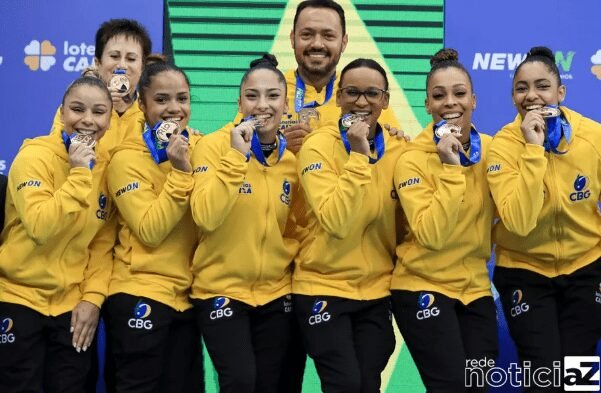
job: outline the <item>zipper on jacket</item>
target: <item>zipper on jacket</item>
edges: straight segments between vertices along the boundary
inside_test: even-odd
[[[267,168],[262,167],[262,172],[265,189],[267,192],[267,197],[266,199],[267,203],[265,211],[265,218],[266,216],[265,225],[263,228],[263,234],[261,239],[261,243],[259,251],[259,257],[258,270],[256,278],[251,287],[251,293],[252,293],[254,302],[257,303],[255,289],[255,285],[261,281],[263,271],[263,267],[265,262],[265,254],[264,250],[265,246],[265,242],[267,237],[267,231],[270,218],[269,215],[272,199],[272,194],[267,177]]]
[[[560,274],[559,273],[559,262],[561,258],[561,246],[559,243],[559,234],[561,230],[559,223],[559,214],[561,209],[560,204],[559,188],[556,181],[555,176],[556,176],[554,159],[552,153],[549,153],[548,159],[550,180],[553,186],[553,192],[550,192],[550,196],[552,204],[552,208],[554,221],[553,232],[554,240],[553,242],[555,246],[556,253],[554,263],[554,270],[556,275]]]

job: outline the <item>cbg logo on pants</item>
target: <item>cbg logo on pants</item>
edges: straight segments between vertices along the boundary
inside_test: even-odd
[[[2,344],[13,343],[15,340],[15,336],[11,331],[13,327],[13,320],[10,318],[3,318],[0,324],[0,344]]]
[[[430,293],[420,293],[418,300],[418,306],[419,310],[417,311],[416,316],[418,320],[422,320],[427,319],[431,317],[437,317],[440,313],[439,308],[435,307],[431,307],[434,303],[435,299],[434,295]]]
[[[213,303],[213,309],[210,313],[210,319],[213,320],[219,319],[225,317],[230,317],[233,315],[233,311],[230,307],[226,307],[229,305],[230,301],[227,297],[216,297]]]
[[[522,290],[518,289],[512,293],[512,306],[510,312],[511,316],[514,318],[521,314],[526,313],[529,309],[529,305],[523,300],[524,298]]]
[[[134,318],[128,319],[128,327],[136,329],[144,329],[148,330],[152,329],[153,325],[151,319],[145,319],[150,316],[151,312],[151,306],[139,300],[134,309]]]
[[[328,302],[324,300],[324,301],[320,300],[316,300],[313,305],[310,316],[308,321],[310,325],[314,325],[329,321],[331,319],[331,315],[327,312],[325,310],[327,306]]]

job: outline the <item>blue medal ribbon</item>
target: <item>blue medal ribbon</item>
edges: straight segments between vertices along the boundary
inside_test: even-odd
[[[327,103],[331,98],[333,94],[334,85],[336,78],[336,74],[334,74],[327,84],[326,89],[326,95],[323,103],[320,104],[315,101],[305,104],[304,101],[306,87],[304,82],[296,71],[296,80],[295,103],[295,112],[298,113],[304,108],[313,108],[318,107]]]
[[[560,116],[545,118],[547,134],[543,144],[546,152],[552,151],[555,154],[563,155],[568,151],[559,151],[558,148],[563,136],[568,144],[571,142],[571,126],[562,113]],[[549,107],[558,108],[558,106],[552,105],[548,105]]]
[[[467,167],[475,164],[480,162],[481,156],[481,139],[478,132],[472,127],[470,131],[470,139],[469,158],[461,152],[459,152],[460,162],[461,166]],[[443,125],[447,123],[444,119],[434,125],[434,130]],[[436,144],[439,144],[440,138],[434,133],[433,137]]]
[[[264,166],[268,167],[270,166],[267,162],[267,160],[263,152],[259,138],[256,131],[253,134],[251,141],[251,149],[252,153],[257,160]],[[287,143],[283,135],[278,131],[276,133],[276,137],[278,140],[278,157],[276,163],[280,161],[285,151]]]
[[[169,142],[164,142],[158,139],[156,135],[156,131],[160,126],[163,122],[158,122],[152,129],[145,123],[145,129],[142,135],[145,143],[149,150],[154,161],[159,164],[168,160],[166,149]],[[184,130],[180,133],[187,138],[189,137],[188,131]]]
[[[62,131],[62,138],[67,151],[68,153],[71,143],[71,137],[64,131]],[[94,166],[95,163],[92,159],[89,163],[89,169],[92,170]]]
[[[369,157],[369,163],[374,164],[378,162],[384,154],[385,150],[385,145],[383,132],[381,127],[378,122],[376,125],[376,130],[374,138],[374,144],[376,152],[376,158]],[[342,120],[339,120],[339,128],[342,140],[346,150],[350,154],[351,150],[351,146],[347,136],[348,129],[342,125]]]
[[[251,152],[260,163],[264,166],[269,167],[269,165],[265,156],[262,149],[260,140],[257,133],[255,128],[251,140]],[[287,144],[286,140],[282,134],[278,131],[276,131],[276,137],[278,141],[278,157],[276,163],[280,161],[285,151]],[[248,121],[254,119],[254,116],[246,116],[238,125],[243,122]],[[250,152],[246,154],[247,162],[250,160]]]

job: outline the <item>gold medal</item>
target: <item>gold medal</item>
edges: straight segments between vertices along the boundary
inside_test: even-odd
[[[78,133],[73,133],[70,138],[72,144],[81,144],[86,145],[91,148],[94,148],[96,144],[96,141],[94,137],[95,136]]]
[[[307,124],[313,119],[319,120],[320,116],[319,112],[314,108],[302,108],[298,114],[299,120]]]
[[[156,130],[156,136],[159,141],[164,142],[168,142],[169,138],[172,134],[176,134],[179,128],[179,124],[174,121],[164,121]]]
[[[546,107],[541,108],[541,114],[544,118],[557,117],[561,115],[561,111],[558,108],[546,106]]]
[[[435,133],[438,138],[442,138],[445,135],[449,133],[454,135],[457,137],[461,136],[461,127],[457,125],[446,123],[436,129]]]
[[[130,82],[126,75],[123,73],[115,73],[112,77],[109,82],[109,87],[118,90],[118,92],[123,93],[128,92],[130,88]]]

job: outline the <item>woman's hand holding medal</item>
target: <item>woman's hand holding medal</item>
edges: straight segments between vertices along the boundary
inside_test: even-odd
[[[119,113],[125,112],[129,107],[133,101],[130,95],[130,90],[131,84],[124,70],[116,69],[108,84],[108,88],[113,102],[113,108]]]
[[[186,172],[192,172],[192,167],[190,162],[189,149],[189,143],[188,139],[182,134],[178,134],[176,130],[169,138],[169,142],[166,150],[167,156],[172,165],[172,167],[181,171]]]
[[[437,149],[440,159],[443,164],[456,165],[460,165],[460,160],[459,153],[467,154],[466,153],[463,148],[461,143],[456,135],[452,133],[445,133],[440,139],[437,145]]]
[[[350,126],[346,134],[352,151],[365,155],[369,157],[370,155],[370,148],[368,138],[370,130],[370,125],[361,119],[357,119]]]
[[[69,147],[69,160],[71,168],[79,167],[90,168],[90,162],[94,162],[96,158],[95,153],[93,147],[87,144],[81,143],[74,143],[72,142]]]
[[[312,130],[308,123],[302,122],[283,129],[283,134],[286,140],[287,144],[287,149],[295,154],[299,151],[302,145],[305,136],[309,134]]]
[[[545,132],[546,125],[545,120],[541,111],[537,110],[531,110],[527,112],[522,121],[521,128],[526,143],[539,145],[542,146],[544,142],[545,136]]]
[[[255,127],[256,127],[259,122],[254,118],[247,120],[243,121],[231,130],[231,147],[237,150],[244,155],[246,155],[249,153],[251,146],[251,142]]]

